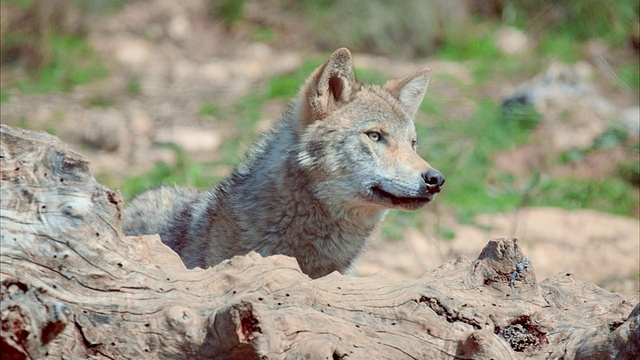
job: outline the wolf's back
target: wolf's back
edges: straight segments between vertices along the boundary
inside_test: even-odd
[[[161,187],[155,189],[149,190],[139,195],[129,204],[125,208],[123,219],[123,230],[126,235],[138,235],[163,234],[171,225],[173,219],[177,212],[181,211],[186,203],[192,203],[200,191],[194,189],[165,187]]]

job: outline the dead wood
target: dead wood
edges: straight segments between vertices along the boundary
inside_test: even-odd
[[[301,272],[295,260],[284,256],[263,258],[254,253],[228,260],[213,268],[186,270],[175,253],[162,244],[157,236],[127,238],[121,234],[120,219],[123,202],[119,194],[95,182],[86,160],[50,135],[1,126],[1,131],[1,315],[2,325],[1,350],[3,359],[57,358],[158,359],[261,359],[384,359],[509,359],[513,358],[588,359],[635,359],[639,357],[640,308],[622,295],[610,293],[591,284],[576,282],[571,274],[560,274],[538,283],[530,261],[522,254],[517,239],[492,239],[475,262],[461,257],[416,280],[391,280],[380,277],[359,278],[334,274],[313,281]]]

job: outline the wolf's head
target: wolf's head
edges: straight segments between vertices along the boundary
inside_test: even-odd
[[[299,138],[297,161],[314,179],[314,190],[319,198],[328,201],[347,203],[356,206],[369,206],[410,210],[418,209],[434,199],[444,185],[444,176],[432,167],[416,153],[417,140],[413,118],[425,94],[430,76],[430,69],[424,69],[399,80],[391,81],[381,86],[358,83],[355,78],[353,62],[349,50],[342,48],[334,52],[327,61],[312,74],[301,89],[295,108]]]

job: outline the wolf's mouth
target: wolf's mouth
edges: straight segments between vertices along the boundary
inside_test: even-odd
[[[416,209],[425,205],[435,198],[435,194],[430,193],[423,196],[409,197],[397,196],[384,190],[378,186],[373,186],[371,189],[372,194],[374,199],[381,202],[389,203],[395,207],[399,207],[409,209]]]

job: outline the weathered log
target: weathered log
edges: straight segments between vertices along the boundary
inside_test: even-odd
[[[123,203],[121,196],[96,182],[85,159],[48,134],[1,126],[0,169],[1,191],[1,347],[3,359],[55,358],[240,359],[262,358],[277,359],[453,359],[561,358],[566,359],[634,359],[639,357],[640,306],[633,307],[630,297],[607,292],[591,284],[575,282],[571,274],[560,274],[538,283],[530,261],[522,254],[517,239],[492,239],[475,262],[461,257],[416,280],[391,280],[380,277],[356,278],[335,273],[313,281],[301,272],[295,260],[284,256],[262,257],[255,253],[230,259],[211,269],[186,269],[175,253],[161,243],[157,236],[126,237],[121,233],[120,220]]]

